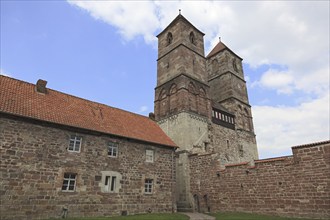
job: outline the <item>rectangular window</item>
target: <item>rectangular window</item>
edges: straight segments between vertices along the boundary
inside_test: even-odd
[[[105,181],[105,191],[108,192],[113,192],[115,191],[116,183],[116,176],[106,176]]]
[[[215,112],[216,111],[212,110],[212,117],[215,117]]]
[[[76,174],[70,173],[65,173],[64,176],[62,187],[62,191],[71,192],[75,191],[76,179]]]
[[[146,162],[154,162],[154,151],[152,150],[146,150]]]
[[[117,157],[118,153],[118,144],[116,143],[110,142],[108,148],[108,156],[111,157]]]
[[[153,180],[151,179],[145,179],[145,194],[152,194],[153,190]]]
[[[80,152],[81,145],[82,139],[81,137],[75,135],[71,135],[69,144],[68,151],[75,152]]]

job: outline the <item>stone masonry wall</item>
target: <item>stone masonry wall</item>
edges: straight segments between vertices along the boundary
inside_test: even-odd
[[[13,219],[37,219],[56,218],[60,217],[63,207],[68,208],[68,217],[93,216],[105,216],[140,213],[151,212],[173,212],[175,200],[173,191],[175,184],[175,168],[174,149],[157,146],[121,138],[116,138],[100,134],[69,130],[60,127],[48,126],[5,117],[1,115],[0,122],[0,135],[1,173],[0,190],[1,200],[0,213],[2,220]],[[102,175],[107,173],[119,173],[118,193],[103,192],[104,183]],[[62,185],[65,172],[77,173],[76,191],[72,192],[62,192]],[[82,137],[82,144],[80,153],[68,152],[69,138],[73,134],[77,134]],[[107,157],[107,147],[110,140],[119,144],[119,153],[117,158]],[[145,178],[153,179],[153,194],[144,194]],[[146,162],[145,149],[154,150],[154,163]]]
[[[191,187],[191,192],[195,199],[195,209],[202,211],[233,211],[257,213],[273,215],[302,217],[330,219],[330,141],[317,145],[309,145],[293,148],[293,156],[261,160],[257,160],[253,163],[242,163],[234,165],[227,165],[224,169],[220,169],[219,161],[212,154],[202,155],[190,155],[190,161]]]
[[[242,130],[235,130],[231,129],[212,123],[210,127],[210,144],[212,152],[218,153],[222,164],[224,165],[229,164],[237,163],[254,160],[254,159],[258,159],[258,155],[256,142],[254,133]]]

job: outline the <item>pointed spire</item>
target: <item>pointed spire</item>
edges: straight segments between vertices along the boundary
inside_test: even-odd
[[[181,15],[181,9],[179,9],[179,15]]]
[[[219,42],[221,42],[221,37],[219,37]]]

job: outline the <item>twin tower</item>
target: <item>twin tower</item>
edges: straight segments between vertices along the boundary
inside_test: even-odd
[[[247,90],[242,67],[242,59],[220,41],[206,57],[204,53],[204,34],[195,27],[183,16],[179,14],[158,36],[157,85],[155,89],[154,116],[157,122],[164,131],[179,147],[177,153],[178,157],[176,167],[176,191],[177,209],[183,211],[192,208],[192,196],[190,192],[190,181],[189,166],[189,154],[213,154],[219,166],[258,159],[257,148],[252,119],[251,108],[249,104]]]

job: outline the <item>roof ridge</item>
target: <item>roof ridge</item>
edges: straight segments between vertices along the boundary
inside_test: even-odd
[[[85,101],[89,103],[96,104],[110,108],[125,112],[138,116],[145,117],[143,118],[148,118],[150,117],[146,116],[133,112],[127,111],[129,110],[122,109],[115,107],[102,103],[90,100],[91,99],[84,98],[74,95],[68,93],[62,92],[58,90],[46,87],[48,88],[46,89],[54,92],[57,93],[78,99]],[[22,80],[11,77],[10,76],[0,75],[1,76],[3,76],[11,80],[15,80],[20,82],[28,84],[32,86],[36,86],[36,85],[30,82],[29,82]]]

